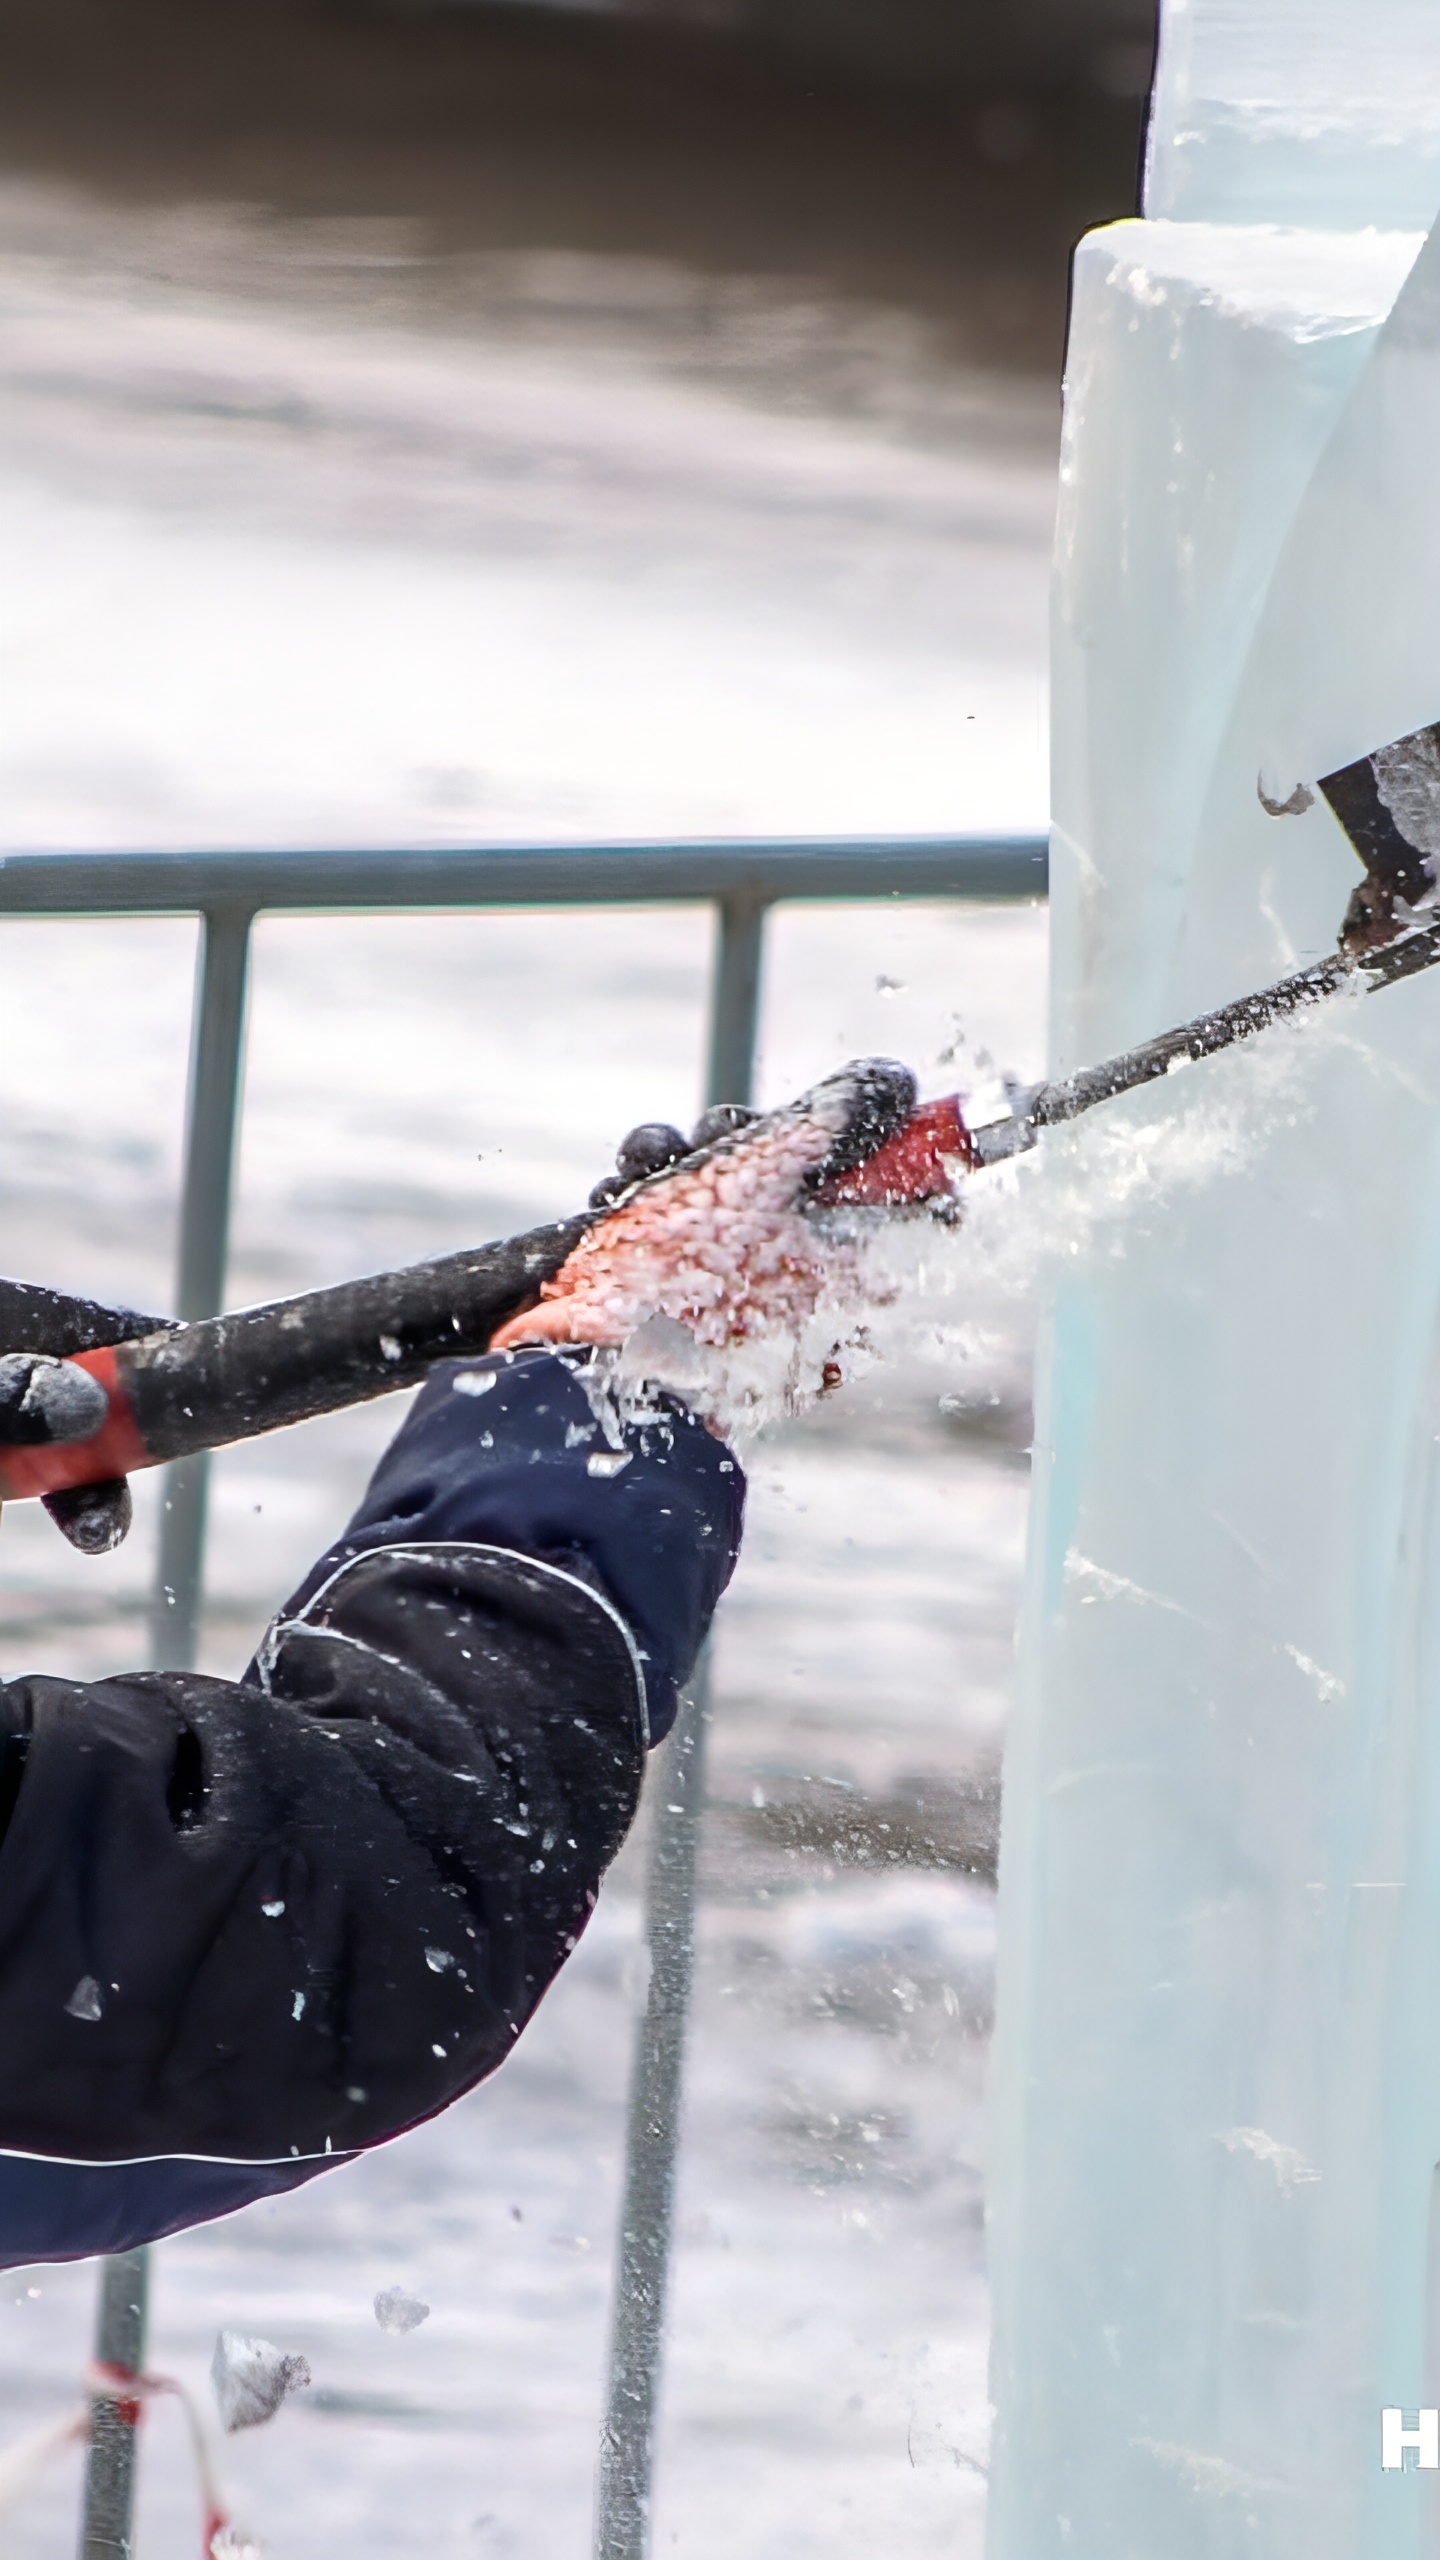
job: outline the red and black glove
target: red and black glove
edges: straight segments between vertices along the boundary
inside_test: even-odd
[[[974,1160],[954,1101],[917,1108],[912,1073],[891,1060],[855,1061],[785,1108],[761,1115],[728,1110],[706,1115],[687,1144],[675,1130],[651,1123],[633,1132],[621,1148],[617,1173],[592,1196],[610,1211],[585,1234],[535,1306],[500,1328],[492,1348],[538,1343],[620,1346],[656,1316],[682,1326],[705,1350],[718,1351],[768,1335],[794,1336],[847,1279],[845,1225],[820,1213],[845,1208],[897,1209],[953,1197],[956,1176]]]

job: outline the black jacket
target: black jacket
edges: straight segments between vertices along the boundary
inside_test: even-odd
[[[154,1672],[87,1684],[32,1677],[0,1693],[0,2155],[0,2264],[127,2244],[286,2186],[437,2111],[500,2063],[578,1938],[637,1803],[646,1743],[664,1732],[738,1548],[744,1482],[734,1459],[704,1427],[678,1409],[609,1450],[571,1361],[543,1351],[448,1366],[431,1377],[348,1529],[277,1618],[242,1682]]]

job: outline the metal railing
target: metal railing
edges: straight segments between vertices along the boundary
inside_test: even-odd
[[[241,1092],[250,932],[257,914],[704,904],[717,913],[707,1041],[706,1102],[751,1099],[766,915],[779,902],[913,899],[1033,903],[1047,894],[1047,847],[1040,837],[916,839],[698,841],[412,851],[19,855],[0,862],[0,917],[199,915],[201,922],[179,1225],[176,1313],[190,1321],[222,1311]],[[653,1963],[632,2065],[596,2519],[596,2560],[645,2560],[693,1944],[696,1851],[703,1804],[709,1676],[704,1664],[678,1718],[656,1800],[644,1923]],[[203,1586],[208,1461],[203,1455],[167,1469],[156,1567],[151,1656],[158,1667],[190,1668],[196,1656]],[[94,2422],[81,2543],[82,2560],[130,2560],[133,2512],[134,2430]],[[137,2357],[144,2331],[145,2253],[131,2254],[102,2288],[97,2360],[117,2366]]]

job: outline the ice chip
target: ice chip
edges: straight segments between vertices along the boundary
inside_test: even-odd
[[[665,1313],[652,1313],[633,1329],[618,1353],[615,1373],[624,1386],[652,1383],[684,1393],[704,1386],[711,1369],[702,1347],[689,1327]]]
[[[585,1463],[588,1476],[601,1479],[613,1478],[631,1463],[631,1453],[623,1451],[606,1451],[593,1453]]]
[[[496,1373],[470,1369],[461,1371],[451,1380],[452,1392],[479,1398],[491,1391],[496,1383]]]
[[[211,2377],[221,2421],[227,2434],[267,2423],[291,2393],[309,2386],[313,2376],[304,2356],[286,2353],[269,2342],[223,2329],[218,2335],[211,2367]]]
[[[80,1978],[64,2005],[67,2015],[86,2022],[97,2022],[102,2015],[104,2003],[103,1992],[97,1980],[87,1974]]]
[[[397,2285],[378,2292],[374,2299],[375,2317],[382,2330],[391,2335],[408,2335],[430,2316],[430,2306]]]

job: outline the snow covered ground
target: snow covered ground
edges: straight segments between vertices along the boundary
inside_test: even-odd
[[[419,255],[387,231],[128,213],[16,187],[0,195],[3,336],[0,822],[8,846],[446,841],[660,832],[1030,827],[1043,816],[1043,597],[1053,478],[1049,403],[1023,386],[945,376],[894,322],[732,294],[721,328],[667,270],[493,261],[461,331],[406,283]],[[994,1913],[968,1863],[991,1822],[1025,1506],[1026,1317],[962,1241],[892,1359],[753,1455],[751,1536],[717,1639],[717,1725],[655,2544],[657,2554],[978,2553],[985,2438],[982,2079]],[[551,2560],[587,2550],[643,1860],[639,1835],[614,1870],[591,1933],[504,2074],[437,2125],[308,2193],[169,2244],[157,2255],[152,2361],[200,2381],[221,2324],[307,2354],[315,2388],[226,2454],[237,2505],[278,2560],[452,2552]],[[258,929],[232,1291],[236,1302],[443,1250],[574,1205],[633,1119],[696,1110],[710,926],[701,914],[263,921]],[[183,922],[0,925],[0,1192],[10,1272],[168,1305],[194,926]],[[1040,1064],[1043,917],[895,908],[782,913],[770,932],[760,1074],[768,1098],[867,1048],[909,1057],[933,1091],[956,1079],[955,1027],[1023,1073]],[[238,1670],[266,1616],[345,1512],[396,1415],[387,1404],[230,1453],[217,1464],[206,1666]],[[99,1669],[142,1654],[154,1488],[142,1486],[136,1535],[116,1558],[85,1565],[28,1509],[4,1521],[0,1601],[6,1668]],[[19,2276],[0,2293],[4,2441],[66,2407],[88,2343],[92,2271]],[[193,2551],[195,2508],[177,2419],[162,2409],[146,2441],[141,2560]],[[15,2560],[66,2546],[77,2501],[72,2460],[6,2524]],[[434,2307],[409,2338],[380,2331],[371,2297],[398,2282]]]

